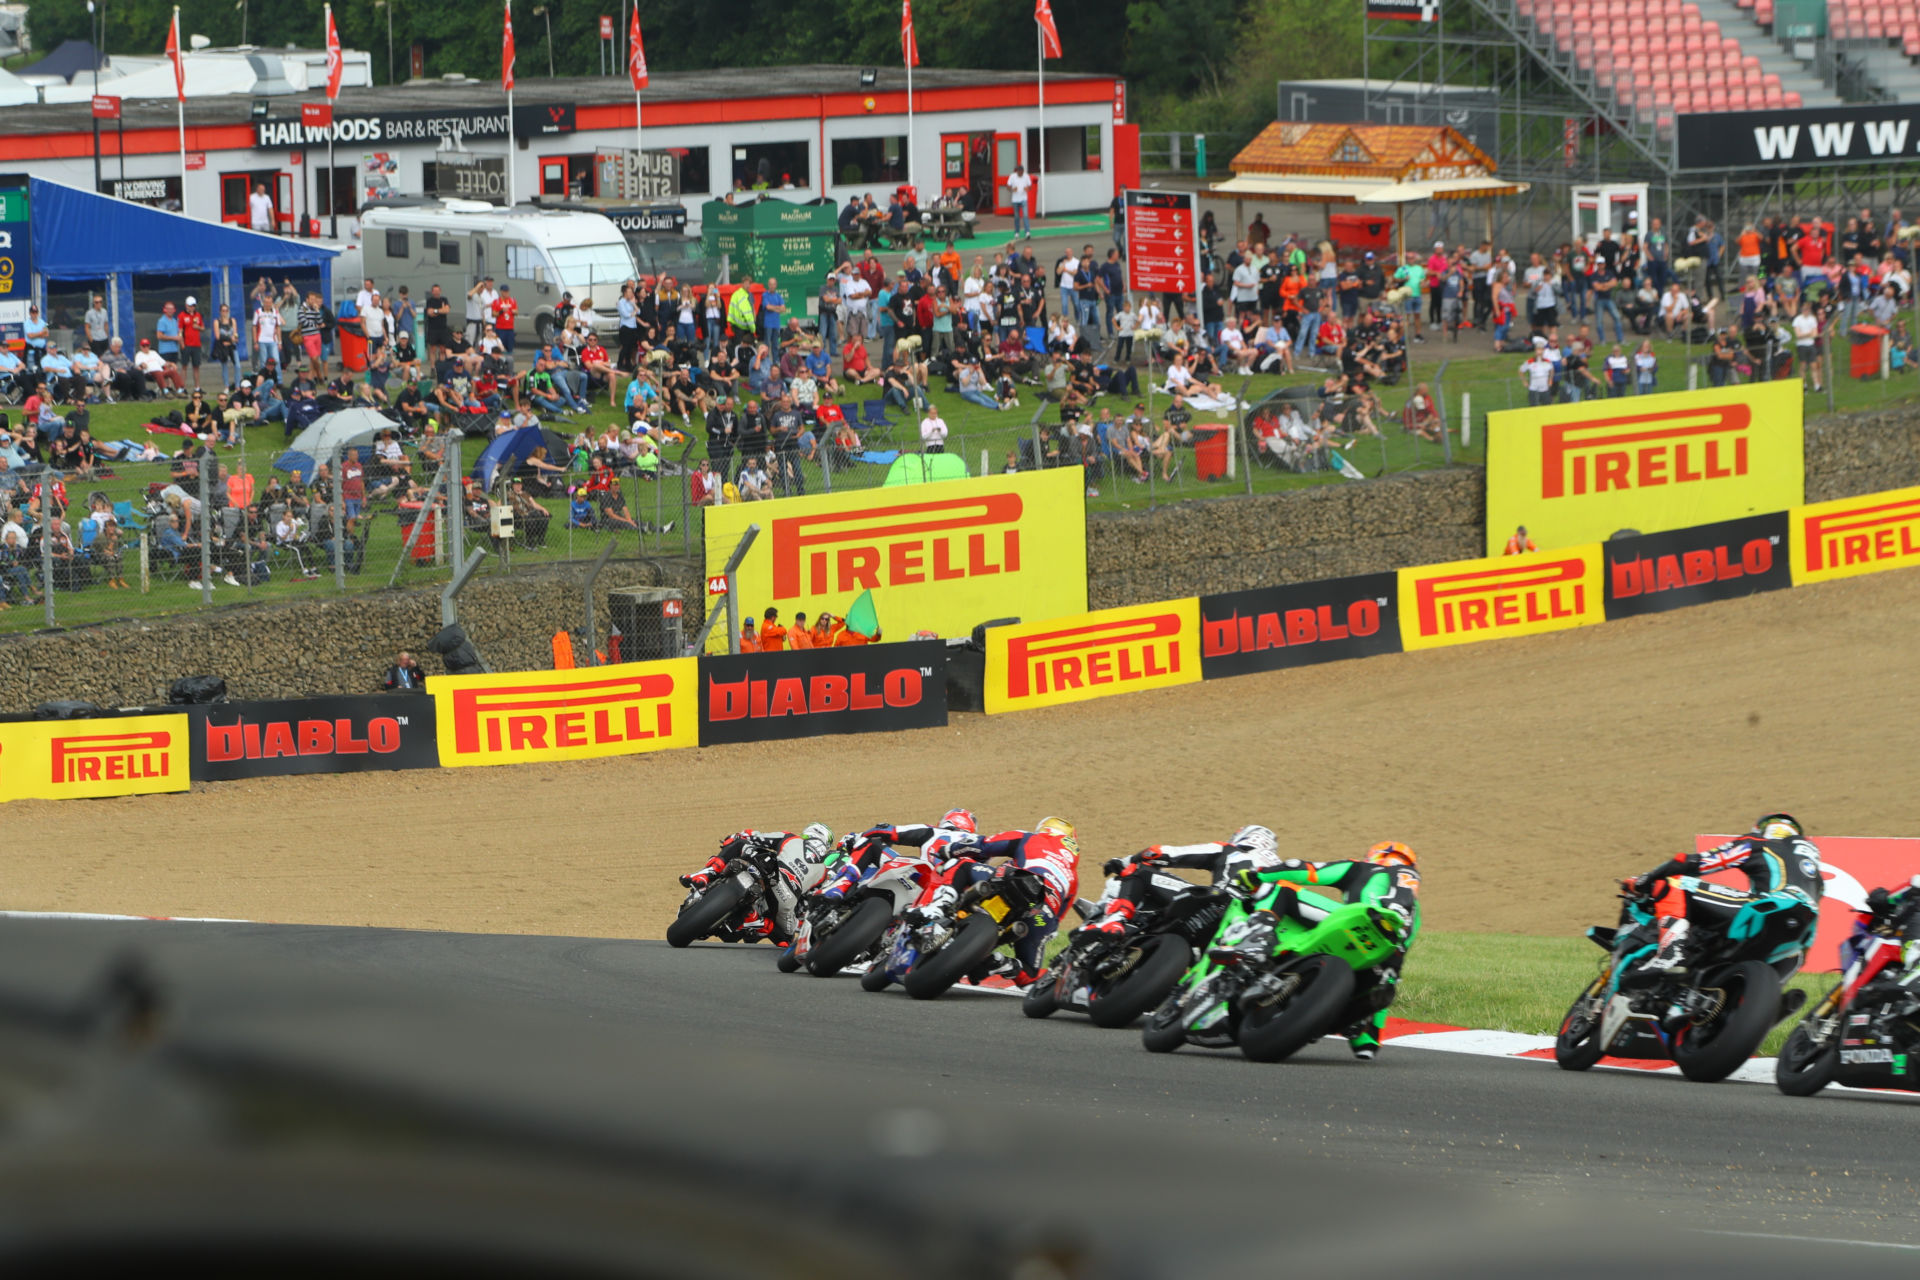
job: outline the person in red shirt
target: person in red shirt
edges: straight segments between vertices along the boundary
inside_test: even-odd
[[[203,353],[202,348],[205,330],[205,316],[198,310],[196,297],[188,296],[184,310],[179,313],[180,342],[179,365],[192,368],[192,385],[196,390],[200,385],[200,372]]]
[[[345,516],[349,519],[357,518],[361,513],[365,497],[364,471],[358,448],[349,448],[345,452],[341,465],[341,494]]]
[[[1825,225],[1817,220],[1806,226],[1794,247],[1795,254],[1800,266],[1800,276],[1803,287],[1813,281],[1825,281],[1825,267],[1830,251],[1830,241]]]
[[[517,304],[511,295],[510,286],[503,283],[499,289],[499,295],[492,305],[492,317],[494,330],[499,337],[504,350],[510,358],[515,350],[515,335],[514,328],[517,315]]]

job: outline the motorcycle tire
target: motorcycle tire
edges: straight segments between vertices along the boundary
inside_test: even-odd
[[[746,891],[737,881],[731,879],[711,887],[698,899],[685,907],[666,931],[666,940],[671,947],[682,948],[711,935],[720,924],[738,911],[744,902]]]
[[[1059,1007],[1055,998],[1057,971],[1045,971],[1030,985],[1022,1003],[1022,1012],[1029,1018],[1044,1019],[1052,1015]]]
[[[1739,1000],[1735,1007],[1724,1012],[1717,1025],[1708,1028],[1690,1027],[1676,1043],[1671,1054],[1687,1079],[1705,1083],[1721,1081],[1739,1067],[1760,1047],[1772,1025],[1780,999],[1780,980],[1772,968],[1757,961],[1743,961],[1722,972],[1719,984]],[[1704,1040],[1696,1039],[1702,1030],[1709,1032]]]
[[[990,955],[999,941],[999,926],[981,911],[969,916],[949,942],[931,955],[923,957],[903,976],[902,984],[908,995],[915,999],[924,1000],[937,998]]]
[[[1191,964],[1191,952],[1184,939],[1170,934],[1163,934],[1143,939],[1140,949],[1146,952],[1143,958],[1108,988],[1096,985],[1090,995],[1089,1016],[1094,1025],[1108,1029],[1124,1028],[1162,1002]]]
[[[1604,1055],[1605,1047],[1599,1040],[1605,1012],[1604,1002],[1588,1007],[1605,988],[1608,978],[1599,975],[1576,999],[1570,1007],[1555,1041],[1555,1061],[1563,1070],[1584,1071],[1595,1065]]]
[[[1305,956],[1290,966],[1291,971],[1301,975],[1303,982],[1283,1004],[1247,1007],[1242,1014],[1236,1038],[1244,1057],[1257,1062],[1279,1062],[1329,1031],[1353,994],[1354,972],[1344,960],[1332,955]]]
[[[776,970],[781,973],[794,973],[801,967],[801,961],[796,955],[796,947],[793,943],[782,949],[776,961]]]
[[[1787,1096],[1802,1097],[1812,1096],[1832,1082],[1837,1074],[1840,1056],[1838,1039],[1824,1047],[1815,1046],[1804,1022],[1792,1031],[1783,1045],[1776,1060],[1775,1079],[1777,1088]]]
[[[825,938],[817,941],[807,960],[808,971],[816,977],[832,977],[856,957],[873,946],[884,932],[892,916],[889,900],[881,897],[867,897],[841,925]]]
[[[1181,1017],[1184,1011],[1177,997],[1169,996],[1149,1017],[1142,1031],[1142,1045],[1149,1053],[1169,1053],[1186,1044],[1186,1033]]]
[[[872,965],[860,978],[860,984],[863,990],[869,992],[876,992],[884,990],[890,984],[891,980],[884,971],[884,956],[875,959]]]

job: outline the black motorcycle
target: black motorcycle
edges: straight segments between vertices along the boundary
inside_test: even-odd
[[[1231,898],[1223,889],[1201,886],[1161,872],[1152,872],[1143,898],[1127,931],[1118,935],[1081,930],[1029,990],[1022,1011],[1031,1018],[1045,1018],[1060,1010],[1084,1011],[1095,1024],[1104,1028],[1123,1028],[1160,1003],[1175,988],[1196,954],[1210,940],[1225,914]],[[1107,863],[1108,874],[1117,874],[1119,862]],[[1091,918],[1090,909],[1081,906],[1081,915]]]
[[[1920,1091],[1920,937],[1914,936],[1920,904],[1918,899],[1893,917],[1878,911],[1872,929],[1854,936],[1851,957],[1838,984],[1813,1006],[1788,1037],[1776,1061],[1776,1087],[1790,1096],[1810,1096],[1833,1082],[1850,1087]]]
[[[1782,981],[1798,971],[1817,925],[1817,907],[1796,895],[1780,892],[1756,895],[1724,927],[1710,933],[1696,926],[1696,953],[1685,971],[1646,974],[1636,966],[1657,950],[1659,930],[1652,899],[1643,894],[1623,894],[1622,917],[1617,928],[1589,927],[1586,936],[1608,952],[1596,977],[1573,1003],[1556,1038],[1555,1060],[1564,1070],[1585,1071],[1605,1056],[1672,1060],[1691,1081],[1721,1081],[1750,1058],[1774,1024],[1798,1011],[1807,998],[1803,991],[1783,992]]]
[[[667,927],[666,940],[670,946],[681,949],[703,938],[712,937],[724,942],[758,942],[763,935],[740,931],[744,918],[753,912],[775,921],[774,942],[783,946],[790,939],[805,868],[789,867],[774,847],[745,836],[735,836],[724,843],[719,854],[727,860],[724,870],[711,878],[705,886],[690,889],[675,921]]]

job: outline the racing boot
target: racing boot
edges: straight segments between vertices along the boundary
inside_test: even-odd
[[[1353,1056],[1359,1061],[1372,1061],[1377,1055],[1380,1045],[1376,1030],[1371,1020],[1364,1020],[1354,1024],[1345,1033]]]
[[[772,937],[775,931],[775,921],[755,911],[749,911],[742,919],[737,928],[737,934],[743,941],[752,942]]]
[[[1101,916],[1083,925],[1076,933],[1096,933],[1116,937],[1122,935],[1133,918],[1136,910],[1136,904],[1128,900],[1116,898],[1109,903]]]
[[[683,886],[692,889],[705,889],[713,877],[724,871],[727,859],[717,856],[709,859],[705,867],[696,872],[680,876],[679,881]]]
[[[999,951],[991,954],[977,965],[965,976],[964,981],[977,985],[992,977],[1003,977],[1014,980],[1020,972],[1017,961],[1011,956]]]
[[[1663,920],[1658,947],[1655,954],[1640,965],[1640,972],[1650,974],[1669,974],[1685,969],[1687,964],[1687,950],[1686,943],[1690,930],[1690,922],[1684,918],[1668,918]]]

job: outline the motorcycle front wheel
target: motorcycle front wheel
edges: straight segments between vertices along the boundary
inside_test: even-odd
[[[779,973],[794,973],[801,967],[801,960],[796,956],[797,944],[790,944],[782,949],[776,961],[776,968]]]
[[[1718,984],[1727,998],[1713,1020],[1689,1027],[1673,1046],[1672,1057],[1686,1077],[1697,1082],[1719,1082],[1739,1067],[1758,1049],[1772,1025],[1780,1000],[1780,982],[1772,968],[1757,961],[1743,961],[1720,973]]]
[[[1332,955],[1310,955],[1295,962],[1290,970],[1300,981],[1286,997],[1269,1004],[1247,1006],[1240,1021],[1237,1040],[1244,1056],[1255,1062],[1279,1062],[1332,1029],[1332,1024],[1350,1000],[1354,984],[1354,972],[1344,960]]]
[[[708,889],[699,899],[685,907],[666,931],[666,940],[671,947],[683,948],[713,933],[715,928],[737,911],[742,904],[747,890],[735,880],[730,879]]]
[[[1599,1040],[1604,1019],[1605,1005],[1601,998],[1608,980],[1607,974],[1596,977],[1586,990],[1574,1001],[1563,1022],[1555,1042],[1555,1062],[1563,1069],[1571,1071],[1585,1071],[1597,1063],[1604,1054],[1605,1047]]]
[[[1045,970],[1030,986],[1022,1001],[1022,1010],[1025,1016],[1035,1019],[1046,1019],[1059,1008],[1055,995],[1060,969]]]
[[[1833,1042],[1823,1046],[1816,1043],[1809,1032],[1806,1023],[1802,1023],[1789,1034],[1776,1060],[1775,1081],[1781,1093],[1797,1097],[1812,1096],[1834,1080],[1839,1064],[1839,1048],[1837,1031]]]
[[[937,998],[991,954],[999,940],[999,925],[982,911],[968,917],[959,930],[944,947],[919,961],[903,976],[902,985],[910,997],[922,1000]]]
[[[1137,948],[1144,954],[1125,972],[1109,985],[1096,984],[1090,995],[1089,1017],[1098,1026],[1109,1029],[1126,1027],[1149,1010],[1155,1008],[1177,984],[1191,963],[1191,951],[1183,938],[1168,933],[1143,939]]]
[[[872,947],[885,930],[892,915],[889,901],[880,897],[868,897],[826,938],[818,940],[807,960],[808,971],[816,977],[828,977],[836,974],[862,952]]]
[[[1151,1015],[1142,1030],[1142,1045],[1149,1053],[1170,1053],[1186,1043],[1186,1034],[1183,1019],[1184,1009],[1177,995],[1169,995]]]

